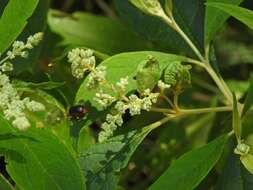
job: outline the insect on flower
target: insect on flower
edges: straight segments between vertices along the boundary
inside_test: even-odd
[[[71,119],[75,120],[79,120],[83,118],[88,112],[88,111],[85,107],[84,105],[76,105],[72,107],[69,109],[69,115]]]

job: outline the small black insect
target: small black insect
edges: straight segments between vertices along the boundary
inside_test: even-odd
[[[71,119],[75,120],[79,120],[83,118],[88,112],[88,111],[85,107],[84,105],[76,105],[72,107],[69,109],[69,115],[71,118]]]

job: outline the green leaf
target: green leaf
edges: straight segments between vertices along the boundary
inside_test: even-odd
[[[240,159],[245,168],[252,174],[253,174],[253,155],[249,154],[248,154],[241,156]]]
[[[152,57],[148,57],[148,60],[145,60],[141,63],[140,64],[137,69],[136,79],[137,85],[137,89],[139,92],[143,92],[147,89],[153,90],[153,89],[157,83],[160,77],[161,73],[160,67],[158,62],[155,58],[151,56]]]
[[[47,27],[47,15],[49,7],[50,2],[49,1],[51,0],[42,0],[44,1],[39,1],[39,2],[31,17],[30,16],[29,21],[28,23],[21,34],[20,36],[19,34],[18,40],[25,41],[26,41],[29,36],[34,34],[38,32],[43,32],[45,35],[45,31]],[[36,64],[40,56],[42,50],[43,44],[47,43],[49,42],[44,40],[38,45],[40,46],[36,47],[29,52],[29,57],[26,59],[16,59],[12,61],[15,65],[14,69],[16,73],[20,73],[25,70],[29,70],[31,71]]]
[[[66,14],[58,11],[50,11],[49,16],[48,22],[53,32],[55,32],[64,38],[63,44],[67,45],[71,44],[72,45],[83,46],[89,48],[111,55],[122,52],[127,51],[131,51],[145,49],[149,49],[148,44],[144,41],[136,37],[132,32],[128,30],[117,21],[105,17],[99,16],[95,16],[87,13],[79,12],[73,13],[72,15],[66,16]]]
[[[229,18],[229,14],[224,13],[224,12],[213,7],[208,5],[219,3],[224,3],[236,5],[238,5],[244,0],[208,0],[206,1],[208,6],[206,7],[205,26],[205,45],[207,46],[213,39],[218,30],[222,27],[225,21]]]
[[[171,14],[173,11],[173,0],[165,0],[165,9],[168,14]]]
[[[128,24],[130,28],[138,33],[142,37],[156,45],[156,50],[164,49],[168,52],[179,53],[183,52],[189,55],[195,55],[189,47],[179,35],[159,18],[150,16],[143,13],[130,3],[129,0],[114,0],[115,7],[118,11],[121,18]],[[204,25],[204,4],[203,0],[175,0],[173,4],[173,14],[175,18],[181,28],[199,49],[203,50],[204,34]]]
[[[0,19],[0,52],[2,53],[8,48],[24,29],[27,23],[27,19],[31,16],[37,5],[39,1],[37,0],[28,0],[24,1],[16,0],[10,0],[8,4],[5,8],[3,13]]]
[[[81,190],[85,189],[82,175],[77,162],[65,146],[53,135],[47,130],[41,130],[33,127],[27,131],[21,132],[14,128],[5,120],[0,115],[0,123],[1,127],[0,132],[1,135],[7,135],[7,137],[1,139],[0,144],[1,150],[5,149],[4,154],[6,155],[7,163],[7,171],[16,184],[20,189],[31,190],[43,190],[47,189],[62,190],[71,190],[69,189]],[[8,137],[8,134],[14,134],[16,138]]]
[[[159,11],[163,12],[163,10],[159,1],[160,0],[148,0],[150,1],[142,0],[129,0],[131,3],[139,9],[147,14],[150,14],[156,16]]]
[[[141,129],[136,130],[120,135],[114,137],[110,139],[103,143],[97,144],[91,147],[87,150],[80,154],[79,158],[81,167],[87,180],[86,185],[87,185],[87,189],[91,190],[96,189],[106,189],[111,190],[115,189],[117,184],[118,178],[118,172],[126,166],[130,159],[132,155],[138,146],[143,140],[151,131],[151,130],[155,128],[154,124],[145,127]]]
[[[225,135],[220,137],[206,145],[198,149],[190,151],[182,156],[171,165],[163,174],[149,189],[152,190],[161,190],[172,189],[183,190],[191,190],[195,188],[203,179],[209,172],[213,167],[219,159],[223,151],[225,145],[228,139],[228,135]]]
[[[231,147],[230,153],[225,161],[225,164],[217,185],[216,190],[251,190],[253,185],[253,175],[250,174],[244,167],[241,163],[239,157],[239,156],[234,154],[234,143]]]
[[[175,61],[183,61],[187,58],[184,57],[171,54],[167,54],[158,52],[154,52],[145,51],[141,52],[138,52],[124,53],[113,56],[109,58],[102,62],[99,66],[106,66],[107,70],[107,76],[106,78],[109,83],[113,83],[114,85],[118,80],[119,82],[120,78],[128,76],[129,78],[129,85],[127,86],[126,93],[137,89],[136,82],[137,81],[133,78],[136,76],[137,70],[138,65],[144,60],[146,60],[148,56],[152,56],[157,60],[159,64],[161,69],[163,69],[168,65]],[[91,104],[98,109],[102,109],[101,108],[94,100],[94,96],[96,92],[95,90],[87,90],[86,86],[87,78],[86,78],[80,87],[77,93],[76,98],[76,102],[86,101],[90,101]]]
[[[14,190],[14,186],[13,188],[12,186],[6,178],[0,173],[0,189],[3,190]]]
[[[244,102],[244,108],[243,106],[242,116],[244,116],[251,107],[253,104],[253,76],[251,76],[250,80],[250,84],[247,94],[246,98]]]
[[[250,28],[253,29],[253,11],[240,7],[232,5],[220,3],[209,3],[206,5],[213,7],[214,7],[221,10],[237,19],[246,25]]]
[[[232,123],[233,127],[233,130],[235,134],[238,141],[242,140],[241,139],[241,127],[242,129],[241,122],[240,113],[239,113],[237,100],[235,95],[233,92],[233,125]]]

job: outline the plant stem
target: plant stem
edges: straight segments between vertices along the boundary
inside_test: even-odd
[[[188,57],[186,61],[190,63],[195,64],[199,66],[200,66],[205,69],[212,78],[220,90],[229,102],[232,103],[232,95],[229,89],[223,79],[217,75],[217,74],[212,68],[209,63],[205,61],[206,62],[203,62],[189,58]]]
[[[200,61],[189,59],[190,62],[205,68],[205,69],[213,79],[217,85],[218,87],[229,102],[232,103],[232,94],[226,84],[222,78],[217,75],[210,65],[208,60],[208,56],[207,54],[205,59],[198,49],[194,44],[184,32],[180,27],[175,20],[171,14],[170,17],[170,18],[166,16],[162,19],[171,27],[181,36],[194,52]],[[207,48],[206,53],[209,51]]]
[[[167,103],[168,101],[168,103],[174,110],[175,107],[171,100],[165,95],[163,94],[161,96]]]
[[[176,112],[174,110],[165,108],[153,108],[155,107],[151,108],[151,110],[149,111],[155,112],[164,113],[175,114]]]
[[[232,107],[230,106],[223,106],[221,107],[215,107],[205,108],[189,109],[181,109],[177,112],[173,111],[175,110],[160,108],[152,108],[151,111],[165,113],[176,115],[183,115],[200,114],[216,112],[225,112],[232,111]]]
[[[155,129],[164,124],[170,120],[174,118],[175,117],[168,116],[166,117],[165,117],[162,119],[156,122],[149,125],[148,127],[152,129],[152,130]]]
[[[175,111],[179,112],[180,109],[178,105],[178,99],[179,95],[180,94],[176,93],[174,95],[173,104],[174,102]]]
[[[0,61],[0,65],[1,65],[5,62],[11,57],[9,56],[7,56]]]
[[[180,113],[178,114],[201,114],[205,113],[218,112],[223,112],[232,111],[232,107],[228,106],[224,106],[222,107],[206,108],[190,109],[180,109]]]
[[[232,103],[232,94],[228,88],[226,84],[221,77],[219,77],[216,73],[210,66],[206,66],[205,69],[207,71],[214,81],[223,94],[230,103]]]
[[[191,48],[199,59],[203,62],[205,61],[204,57],[203,57],[198,49],[194,44],[183,31],[178,24],[177,24],[172,15],[171,16],[169,19],[167,16],[162,19],[175,30],[185,41]]]

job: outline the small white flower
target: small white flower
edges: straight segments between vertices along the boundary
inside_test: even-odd
[[[100,92],[96,93],[95,96],[94,100],[99,104],[104,107],[108,107],[110,105],[115,101],[115,97],[112,96],[103,92],[101,89]]]
[[[29,128],[31,126],[30,123],[26,117],[19,117],[17,118],[12,121],[12,125],[17,128],[21,130],[25,130]]]
[[[131,116],[138,115],[141,113],[142,104],[142,100],[135,95],[130,95],[129,98],[129,111]]]
[[[28,37],[26,45],[26,48],[31,49],[39,44],[40,42],[43,38],[43,33],[41,32],[37,32],[39,33],[35,33],[34,35]]]
[[[27,103],[25,104],[28,110],[33,112],[44,111],[45,110],[45,106],[42,104],[33,100],[31,101],[27,101]]]
[[[158,86],[161,90],[162,91],[166,90],[164,89],[168,89],[172,86],[170,85],[165,83],[161,80],[158,81]]]
[[[68,53],[68,60],[71,64],[71,68],[72,74],[73,76],[79,79],[83,78],[86,71],[90,71],[90,72],[94,71],[96,63],[95,57],[93,55],[93,51],[89,49],[87,50],[82,49],[78,48],[75,48]]]
[[[126,78],[121,78],[119,82],[116,83],[116,84],[122,91],[126,91],[125,90],[129,82],[128,81],[128,77],[124,77]]]
[[[40,33],[37,33],[32,36],[28,37],[26,44],[24,42],[20,41],[15,41],[12,46],[12,50],[9,50],[7,53],[8,58],[12,60],[13,59],[17,56],[22,56],[20,57],[27,58],[28,56],[28,52],[25,50],[30,49],[31,49],[39,44],[43,37],[43,33],[39,32]]]
[[[0,71],[5,72],[9,72],[13,70],[13,64],[12,64],[9,62],[4,62],[0,67]]]
[[[120,114],[124,114],[128,108],[128,107],[124,102],[120,101],[118,101],[115,106],[115,108]]]

